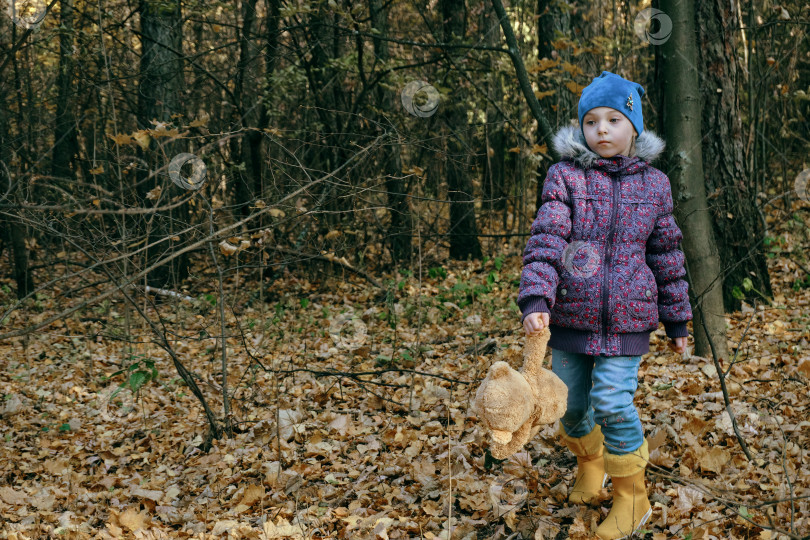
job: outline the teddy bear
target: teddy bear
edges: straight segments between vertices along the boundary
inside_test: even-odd
[[[478,417],[490,435],[490,454],[497,459],[505,459],[521,449],[539,430],[541,425],[554,423],[564,415],[567,405],[568,388],[556,374],[542,367],[550,332],[547,327],[539,333],[526,337],[523,354],[524,363],[520,373],[503,361],[495,362],[490,368],[487,375],[476,392],[473,407]]]

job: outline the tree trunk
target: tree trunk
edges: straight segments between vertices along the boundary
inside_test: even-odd
[[[388,233],[394,265],[400,262],[411,262],[411,242],[412,222],[405,183],[403,179],[399,144],[393,140],[382,147],[382,171],[385,176],[388,207],[391,216]],[[381,0],[370,0],[369,4],[372,26],[375,30],[375,35],[384,38],[388,38],[387,9]],[[395,92],[388,88],[384,79],[374,88],[380,111],[394,111]],[[373,41],[375,55],[385,69],[390,58],[389,53],[388,41],[375,37]],[[385,124],[386,118],[380,118],[380,124]]]
[[[342,145],[341,135],[344,131],[339,111],[344,110],[340,107],[338,98],[340,91],[334,68],[330,64],[330,60],[338,58],[339,52],[335,50],[336,31],[330,18],[336,15],[322,3],[309,16],[309,34],[303,49],[298,54],[305,55],[311,52],[311,61],[304,63],[316,104],[315,111],[321,124],[311,146],[313,150],[312,162],[323,171],[331,171],[342,163],[339,157]],[[334,182],[323,186],[315,204],[316,208],[326,210],[321,219],[330,229],[338,226],[342,209],[338,205],[343,189]]]
[[[275,72],[280,59],[279,46],[281,18],[280,14],[281,0],[265,0],[267,14],[266,43],[264,58],[265,83],[262,87],[263,91],[262,100],[259,106],[259,129],[263,130],[269,126],[270,116],[268,109],[268,100],[273,103],[274,96],[273,89],[270,84],[271,77]],[[264,156],[262,148],[263,135],[257,134],[257,138],[250,138],[252,166],[254,170],[264,167]],[[264,197],[265,186],[262,173],[260,172],[254,177],[258,183],[254,189],[258,196]],[[281,192],[286,193],[286,189],[282,188]]]
[[[18,298],[22,298],[34,290],[33,276],[29,270],[28,259],[28,252],[25,242],[25,228],[24,224],[8,213],[0,214],[0,233],[3,237],[3,241],[9,248],[13,266],[13,273],[16,284]],[[2,200],[7,204],[14,201],[15,192],[21,187],[13,185],[12,172],[9,168],[12,164],[11,151],[20,144],[14,142],[20,134],[12,134],[8,106],[8,88],[9,78],[0,71],[0,198],[8,192],[11,200]],[[4,58],[6,54],[11,54],[12,41],[14,33],[7,30],[6,26],[12,26],[8,17],[0,16],[0,54],[0,58]],[[16,71],[16,57],[11,60]]]
[[[499,74],[492,71],[494,52],[487,52],[483,57],[488,89],[488,103],[487,101],[484,149],[482,153],[482,168],[483,173],[482,184],[484,201],[482,206],[494,210],[505,210],[508,194],[508,190],[505,180],[505,166],[506,146],[505,119],[498,107],[502,107],[504,95],[501,78]],[[500,23],[490,4],[484,3],[482,11],[482,19],[481,30],[484,34],[486,45],[493,47],[499,46],[501,42]],[[504,212],[504,230],[506,227],[506,212]]]
[[[662,123],[667,143],[667,155],[673,194],[674,214],[678,222],[689,224],[683,231],[683,246],[690,285],[690,297],[693,307],[693,327],[696,355],[711,357],[711,351],[703,325],[707,327],[719,358],[728,358],[724,312],[719,308],[722,304],[722,284],[721,265],[715,242],[706,197],[701,143],[701,110],[697,69],[697,56],[694,23],[695,19],[694,0],[667,0],[661,2],[661,10],[670,15],[673,23],[673,31],[669,39],[661,45],[662,75],[658,80],[663,92]]]
[[[442,114],[446,128],[445,137],[445,175],[447,180],[450,204],[450,245],[449,256],[454,259],[480,259],[482,255],[476,220],[472,181],[469,175],[469,150],[466,102],[467,98],[466,81],[458,75],[453,91],[444,107]],[[464,40],[465,35],[465,17],[466,9],[464,0],[441,0],[441,11],[443,18],[444,41],[448,43]],[[461,59],[461,55],[457,49],[450,49],[445,54]],[[463,68],[457,63],[457,68]],[[447,69],[453,69],[450,64]]]
[[[248,87],[257,88],[255,77],[259,75],[256,65],[256,48],[251,40],[253,25],[256,19],[256,0],[243,0],[242,5],[242,26],[239,37],[240,48],[234,83],[234,93],[236,101],[233,107],[234,124],[231,129],[238,130],[256,126],[258,122],[258,108],[252,104],[253,99],[247,97],[245,90],[245,83],[249,76]],[[241,138],[232,138],[231,143],[232,159],[243,166],[234,170],[236,206],[244,217],[251,213],[250,204],[256,197],[254,189],[257,183],[255,165],[251,155],[252,140],[262,135],[252,130],[246,130]],[[261,175],[260,167],[257,174]],[[246,102],[251,104],[246,107]]]
[[[171,115],[180,111],[180,93],[182,86],[183,63],[180,54],[182,50],[181,11],[178,3],[168,3],[155,0],[146,0],[142,3],[140,16],[141,26],[142,50],[140,62],[139,119],[142,128],[153,128],[151,121],[155,120],[168,122],[172,121]]]
[[[8,236],[12,250],[14,266],[14,277],[17,287],[17,298],[23,298],[34,290],[33,276],[29,270],[28,251],[25,242],[25,226],[20,222],[13,220],[7,220]]]
[[[553,0],[538,0],[537,16],[538,59],[546,58],[551,59],[556,55],[559,60],[571,61],[571,50],[567,48],[560,52],[556,53],[552,42],[558,33],[567,36],[573,36],[571,10],[578,11],[572,2],[563,3]],[[563,84],[553,88],[546,88],[541,86],[540,90],[555,91],[554,95],[540,101],[541,106],[547,117],[554,120],[553,124],[559,128],[562,125],[567,125],[572,118],[577,118],[577,108],[578,98],[567,88]],[[542,201],[543,180],[551,163],[544,163],[538,166],[536,173],[538,180],[535,195],[535,209],[540,208]],[[542,129],[538,124],[538,130],[536,136],[537,144],[543,145]],[[540,78],[541,83],[546,79]]]
[[[192,118],[199,118],[204,109],[208,114],[209,118],[215,117],[215,111],[219,104],[210,102],[205,94],[205,81],[208,77],[198,62],[193,62],[189,67],[190,73],[187,98],[189,112]],[[207,23],[200,19],[189,21],[189,38],[185,52],[195,58],[199,58],[204,55],[203,51],[207,46],[205,40]]]
[[[54,145],[52,157],[52,175],[57,177],[74,178],[76,173],[71,168],[78,154],[78,143],[74,110],[74,102],[75,88],[73,83],[74,79],[74,53],[73,0],[60,0],[60,23],[59,35],[60,41],[59,64],[57,79],[57,86],[58,90],[54,134]]]
[[[173,122],[172,114],[181,112],[180,97],[183,75],[181,17],[180,2],[168,3],[156,0],[144,0],[141,5],[140,14],[142,48],[140,61],[138,119],[141,129],[155,129],[152,121]],[[179,282],[187,276],[186,256],[179,256],[166,265],[157,268],[146,277],[149,284],[158,287],[166,287],[171,281]],[[172,212],[156,215],[149,225],[148,243],[164,239],[172,234],[173,215],[182,220],[182,208]],[[173,249],[173,243],[163,242],[147,251],[145,266],[149,266]],[[159,178],[155,177],[147,182],[139,182],[138,194],[144,205],[150,205],[154,202],[146,199],[147,193],[159,184]],[[165,165],[160,152],[149,152],[141,155],[153,168]],[[169,159],[174,157],[175,144],[169,144],[162,147]],[[161,182],[168,192],[175,186]],[[169,198],[164,194],[160,200],[165,201]],[[152,149],[156,146],[152,140]]]
[[[773,296],[762,242],[764,234],[763,225],[756,203],[756,186],[747,180],[743,152],[743,134],[738,89],[743,86],[740,82],[741,70],[737,62],[737,33],[741,24],[740,14],[734,9],[735,3],[709,0],[696,3],[695,19],[697,28],[699,67],[698,71],[701,77],[702,118],[704,130],[708,135],[704,138],[702,148],[706,170],[706,189],[712,202],[712,217],[721,261],[727,261],[724,269],[723,304],[726,312],[739,310],[744,292],[743,281],[750,280],[753,288],[768,296]],[[757,297],[752,290],[748,295]]]

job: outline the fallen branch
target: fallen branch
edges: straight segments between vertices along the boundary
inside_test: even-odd
[[[365,272],[352,266],[343,257],[339,258],[332,254],[321,255],[317,254],[303,253],[300,251],[292,250],[276,246],[266,246],[266,248],[289,255],[294,255],[327,262],[332,263],[345,269],[363,278],[379,289],[385,288],[371,276]]]
[[[244,349],[251,360],[263,370],[268,373],[281,374],[291,374],[301,372],[311,373],[317,377],[327,376],[344,377],[354,379],[366,383],[370,383],[388,387],[391,384],[358,379],[359,376],[380,375],[391,372],[400,373],[407,373],[440,379],[448,382],[466,385],[469,385],[476,381],[463,381],[437,374],[404,368],[389,368],[378,370],[355,372],[342,372],[335,370],[315,370],[304,368],[287,369],[287,370],[267,368],[251,351],[248,345],[246,337],[240,324],[236,325],[240,333]]]
[[[204,444],[204,450],[209,451],[212,441],[220,438],[221,432],[214,415],[201,391],[194,380],[194,376],[180,361],[167,339],[165,326],[162,330],[150,319],[127,290],[127,284],[121,284],[112,290],[120,291],[124,298],[129,303],[148,325],[158,340],[157,345],[166,351],[171,357],[176,370],[203,408],[209,424],[209,433]],[[67,236],[65,240],[92,260],[92,255]],[[116,283],[115,277],[106,265],[100,268],[112,283]]]
[[[787,501],[792,504],[796,501],[810,499],[810,495],[759,501],[740,499],[736,500],[715,494],[710,487],[699,482],[687,480],[677,475],[670,473],[667,469],[648,462],[647,470],[654,475],[678,485],[690,488],[710,497],[718,502],[735,516],[741,518],[754,526],[797,540],[807,540],[808,536],[801,536],[794,532],[781,529],[774,525],[770,516],[767,516],[770,524],[758,523],[750,514],[746,515],[740,512],[741,506],[750,509],[762,509],[774,506]]]
[[[412,374],[435,378],[456,384],[468,385],[474,383],[471,381],[464,381],[450,378],[442,375],[410,369],[400,368],[390,368],[378,370],[358,372],[344,372],[336,370],[316,370],[305,368],[299,368],[284,370],[281,369],[277,370],[265,367],[262,363],[248,352],[255,363],[265,372],[277,374],[290,374],[302,372],[312,374],[317,377],[331,376],[352,379],[367,383],[383,386],[391,386],[399,388],[407,387],[410,385],[396,385],[389,383],[359,379],[358,377],[362,376],[381,375],[390,372]]]
[[[145,287],[145,291],[147,294],[151,293],[159,295],[167,296],[191,302],[193,302],[194,298],[170,290],[154,287],[148,285]]]
[[[695,303],[700,315],[701,324],[710,346],[713,361],[720,384],[726,411],[729,415],[732,425],[733,430],[742,450],[749,462],[754,461],[751,453],[741,433],[734,413],[731,406],[731,402],[725,379],[726,375],[722,368],[716,352],[716,348],[706,323],[706,319],[701,302]],[[688,279],[690,283],[694,283],[689,272],[688,263],[685,267]],[[756,311],[756,299],[753,300],[755,304],[754,308]]]

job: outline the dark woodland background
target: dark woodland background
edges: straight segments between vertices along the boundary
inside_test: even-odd
[[[9,4],[23,24],[2,18],[2,101],[3,246],[11,257],[20,298],[38,286],[27,266],[47,264],[85,249],[100,257],[110,247],[130,263],[128,278],[177,289],[188,276],[189,264],[211,239],[209,225],[255,243],[261,235],[263,250],[246,250],[240,262],[250,277],[271,276],[288,267],[305,270],[311,257],[327,254],[369,271],[411,268],[417,248],[438,260],[497,255],[511,235],[526,234],[552,153],[520,90],[492,5],[448,0],[425,5],[395,2],[286,4],[281,2],[86,4],[60,1],[50,5],[19,1]],[[704,181],[711,228],[720,255],[725,309],[738,309],[744,278],[765,294],[771,291],[762,260],[765,225],[762,208],[778,196],[789,204],[807,147],[808,63],[803,6],[707,2],[692,6],[697,57],[690,67],[699,80],[700,103],[676,103],[669,115],[701,113],[701,140],[685,142],[702,148]],[[682,96],[686,81],[664,85],[670,65],[661,54],[673,22],[644,21],[661,6],[627,3],[539,2],[512,6],[508,15],[544,120],[554,130],[574,120],[579,92],[602,70],[614,70],[648,89],[643,102],[646,127],[664,135],[665,95]],[[180,152],[194,153],[206,164],[205,184],[197,198],[168,181],[167,164]],[[409,82],[421,80],[435,88],[440,102],[422,117],[407,113],[400,98]],[[693,196],[674,186],[678,201]],[[672,4],[681,16],[688,5]]]

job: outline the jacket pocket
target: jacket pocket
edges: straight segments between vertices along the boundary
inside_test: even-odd
[[[615,307],[610,316],[610,327],[612,332],[622,333],[639,332],[655,329],[658,325],[657,300],[657,287],[651,269],[643,262],[626,285],[625,294],[621,294],[617,300]]]
[[[634,298],[648,302],[657,303],[657,285],[652,271],[646,263],[642,265],[637,284],[634,288]]]
[[[595,299],[602,297],[594,292],[601,287],[593,282],[596,280],[576,276],[566,272],[561,276],[561,280],[556,292],[556,301],[550,322],[557,325],[582,330],[598,331],[598,324],[600,316],[599,311],[600,302]]]

